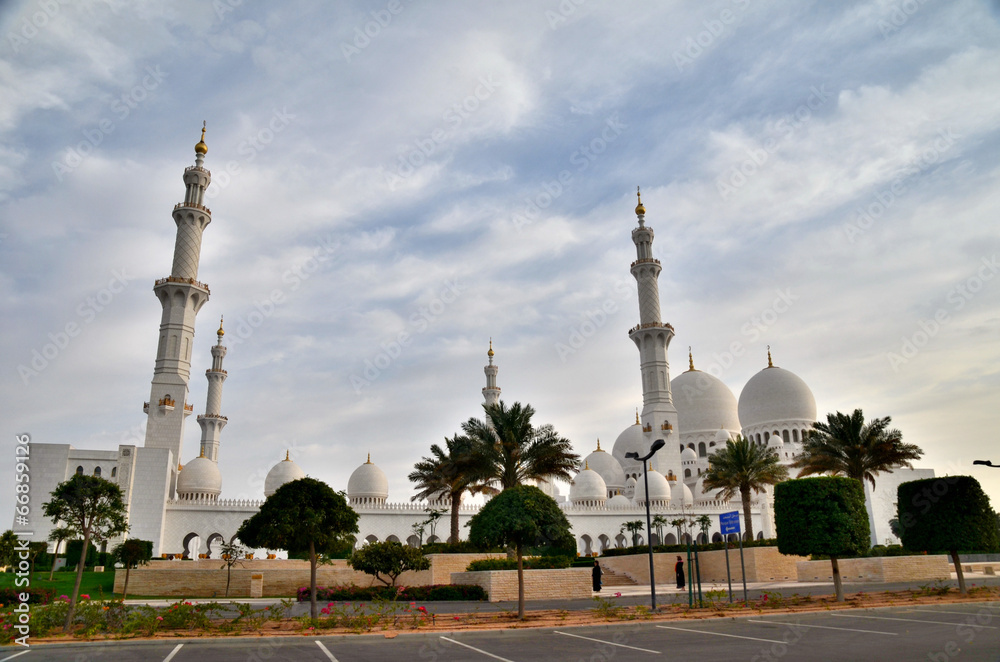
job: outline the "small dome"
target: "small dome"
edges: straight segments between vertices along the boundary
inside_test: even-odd
[[[600,475],[609,489],[621,489],[624,487],[626,478],[624,470],[618,460],[610,454],[603,450],[598,445],[598,450],[594,451],[585,458],[585,465]]]
[[[369,457],[368,461],[357,468],[349,478],[347,492],[348,498],[353,501],[361,499],[372,501],[384,501],[388,496],[388,482],[384,472],[371,462]]]
[[[647,472],[648,480],[648,493],[650,503],[665,503],[670,501],[671,497],[671,490],[669,482],[662,474],[655,470],[650,470]],[[641,504],[645,504],[646,496],[646,489],[644,484],[637,484],[636,488],[635,501]]]
[[[306,475],[296,463],[290,460],[288,452],[286,452],[286,458],[273,466],[269,471],[264,482],[264,491],[265,497],[270,497],[280,487],[286,483],[306,477]]]
[[[189,498],[204,498],[217,497],[221,492],[221,474],[216,463],[202,455],[187,463],[183,468],[178,476],[176,488],[178,494],[185,495]]]
[[[641,463],[625,458],[625,453],[636,452],[640,457],[648,454],[650,445],[646,439],[641,426],[638,422],[629,426],[619,435],[614,444],[612,454],[626,473],[641,470]]]
[[[700,476],[696,482],[692,490],[694,501],[697,503],[714,500],[718,491],[710,491],[709,493],[705,493],[704,488],[704,476]]]
[[[608,508],[624,508],[632,506],[632,502],[627,497],[622,494],[617,494],[605,503]]]
[[[671,502],[677,505],[689,506],[694,504],[694,497],[691,490],[687,485],[680,481],[672,481],[670,484],[670,494]]]
[[[626,480],[624,489],[623,494],[628,498],[634,498],[637,482],[635,478],[629,476]]]
[[[686,434],[718,430],[721,425],[724,429],[739,430],[741,421],[738,411],[737,401],[731,390],[720,380],[708,373],[697,370],[687,370],[671,380],[671,388],[674,404],[677,410],[679,433]]]
[[[726,443],[732,439],[730,432],[725,429],[721,429],[716,432],[714,440],[717,446],[720,445],[724,446]]]
[[[597,501],[604,502],[607,498],[607,487],[605,482],[597,472],[588,468],[586,468],[577,474],[571,484],[569,497],[571,502],[575,503]]]
[[[681,454],[681,458],[682,462],[696,462],[698,458],[697,452],[693,449],[689,447],[686,447]]]
[[[816,420],[816,404],[812,392],[803,380],[793,373],[778,367],[769,367],[760,371],[750,379],[741,392],[738,408],[739,419],[745,429],[762,424],[781,421],[798,421],[810,424]]]

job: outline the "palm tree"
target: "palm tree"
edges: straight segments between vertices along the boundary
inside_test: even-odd
[[[444,494],[448,495],[451,501],[451,530],[449,542],[458,542],[460,533],[459,522],[459,509],[463,493],[468,492],[475,494],[489,489],[485,484],[487,478],[484,471],[481,458],[474,453],[475,448],[471,440],[464,436],[455,435],[451,438],[445,438],[445,448],[435,444],[431,446],[431,457],[424,457],[414,465],[414,471],[409,474],[408,479],[415,483],[418,491],[410,500],[439,498]]]
[[[780,463],[777,453],[771,449],[751,443],[740,435],[734,440],[727,441],[726,446],[713,453],[709,459],[709,469],[704,475],[704,491],[712,489],[720,490],[715,497],[730,500],[738,492],[741,496],[747,538],[753,539],[753,532],[750,506],[751,492],[760,493],[769,485],[773,485],[788,478],[788,469]]]
[[[48,540],[55,543],[52,565],[50,571],[49,581],[53,579],[54,572],[59,553],[59,548],[63,541],[72,539],[77,536],[76,531],[71,527],[65,524],[52,530],[48,536]]]
[[[816,474],[843,475],[861,482],[868,481],[874,489],[876,475],[881,472],[888,472],[901,467],[912,468],[911,461],[919,459],[924,453],[917,445],[902,443],[902,434],[898,429],[889,429],[890,417],[877,418],[866,423],[861,409],[855,409],[851,415],[836,412],[827,415],[827,423],[815,422],[804,440],[802,453],[791,465],[800,469],[798,477]]]
[[[471,418],[462,425],[463,431],[473,442],[478,459],[475,465],[483,470],[483,476],[502,491],[530,480],[550,480],[555,477],[570,480],[579,467],[579,456],[572,452],[570,441],[558,435],[551,425],[533,426],[531,420],[536,411],[529,405],[522,405],[517,402],[508,407],[501,401],[496,404],[483,406],[487,416],[485,421]]]

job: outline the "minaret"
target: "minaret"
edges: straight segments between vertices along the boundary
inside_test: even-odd
[[[652,257],[653,230],[645,225],[645,209],[641,201],[641,193],[637,190],[638,203],[635,209],[639,226],[632,231],[632,239],[637,249],[637,258],[631,265],[630,271],[637,281],[640,318],[640,324],[630,330],[629,335],[639,350],[643,392],[642,422],[644,435],[650,446],[654,440],[661,438],[667,442],[666,446],[654,456],[656,466],[665,476],[671,468],[680,475],[680,452],[675,432],[678,422],[677,412],[672,400],[667,349],[674,334],[674,327],[661,321],[658,287],[658,277],[661,271],[660,261]]]
[[[208,386],[205,414],[197,417],[198,422],[202,429],[201,446],[201,455],[217,463],[221,431],[226,425],[228,421],[227,417],[221,415],[222,386],[227,377],[227,373],[222,366],[227,349],[222,343],[224,334],[222,319],[217,334],[218,340],[216,345],[211,348],[212,358],[212,367],[206,371]]]
[[[209,287],[197,281],[202,234],[211,220],[211,212],[203,203],[205,192],[211,181],[210,171],[202,167],[207,148],[204,139],[205,130],[203,126],[201,139],[195,146],[195,165],[186,168],[182,177],[186,188],[184,201],[174,206],[173,218],[177,226],[176,240],[171,274],[155,282],[153,290],[162,306],[162,313],[150,400],[143,409],[149,414],[144,446],[172,450],[174,467],[180,461],[185,418],[193,412],[193,406],[187,404],[191,354],[197,313],[209,298]]]
[[[490,344],[488,352],[488,365],[484,367],[487,385],[482,390],[486,406],[497,404],[500,398],[501,389],[497,386],[496,379],[498,371],[498,366],[494,365],[494,352],[492,346],[492,339],[490,339]]]

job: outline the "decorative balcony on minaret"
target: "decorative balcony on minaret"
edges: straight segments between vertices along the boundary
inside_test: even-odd
[[[148,415],[145,446],[170,449],[175,463],[179,462],[184,432],[184,419],[193,412],[193,406],[187,404],[191,356],[197,313],[208,300],[210,294],[208,286],[197,280],[203,231],[211,221],[211,212],[203,203],[205,193],[211,181],[211,173],[202,166],[208,149],[204,141],[205,131],[203,127],[201,140],[195,145],[195,165],[185,169],[183,179],[185,186],[184,201],[174,206],[173,217],[177,230],[172,268],[169,276],[156,281],[153,288],[162,308],[158,345],[149,403],[160,403],[155,407],[146,407]]]
[[[494,405],[499,403],[501,390],[497,385],[498,366],[494,365],[494,352],[492,346],[492,340],[491,338],[488,353],[488,365],[484,367],[487,385],[482,390],[486,406]]]

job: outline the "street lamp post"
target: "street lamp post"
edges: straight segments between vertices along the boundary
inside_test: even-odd
[[[625,457],[631,459],[641,462],[643,467],[645,488],[645,503],[647,527],[647,535],[649,566],[649,570],[651,589],[651,606],[652,610],[656,611],[656,599],[654,566],[652,544],[652,532],[648,486],[648,470],[647,461],[661,448],[665,445],[664,439],[657,439],[653,443],[648,454],[643,457],[639,457],[638,453],[634,452],[625,453]]]
[[[973,465],[984,465],[990,467],[996,468],[1000,468],[1000,465],[993,464],[991,461],[983,460],[977,460],[973,461]]]

